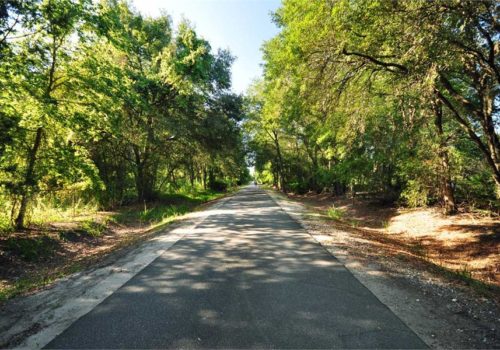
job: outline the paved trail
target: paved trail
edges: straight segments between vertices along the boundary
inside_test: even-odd
[[[426,345],[347,270],[321,247],[262,190],[252,186],[242,190],[224,204],[215,215],[210,216],[200,225],[109,297],[48,344],[46,348],[336,348],[422,348]]]

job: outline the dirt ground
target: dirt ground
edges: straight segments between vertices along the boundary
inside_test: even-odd
[[[500,219],[497,215],[490,213],[461,213],[451,216],[444,216],[438,208],[408,209],[385,205],[375,200],[355,199],[340,197],[333,197],[328,194],[308,194],[304,195],[290,195],[291,199],[298,200],[316,211],[319,215],[327,216],[327,210],[333,207],[342,212],[342,217],[338,222],[342,227],[359,233],[384,245],[396,254],[403,251],[426,259],[437,265],[460,273],[465,277],[471,277],[485,283],[500,286]]]
[[[153,225],[150,223],[126,218],[119,223],[108,219],[118,213],[108,212],[97,212],[92,215],[91,222],[96,226],[93,231],[97,230],[99,234],[93,234],[82,229],[81,222],[89,220],[88,216],[74,217],[72,221],[50,223],[39,226],[32,225],[29,230],[0,235],[0,303],[14,296],[28,292],[33,292],[68,274],[90,267],[111,253],[149,238],[165,227],[166,224]],[[196,206],[196,210],[201,210],[212,203],[209,202]],[[181,220],[184,216],[172,217],[172,221]]]
[[[358,212],[358,220],[368,213],[373,221],[372,225],[364,225],[360,222],[355,223],[345,214],[341,222],[326,218],[321,208],[331,205],[330,199],[296,197],[292,199],[271,191],[269,192],[284,210],[301,224],[313,238],[340,261],[373,293],[421,338],[430,348],[441,349],[500,349],[500,290],[497,286],[474,282],[470,277],[454,273],[450,273],[421,254],[420,250],[400,239],[394,239],[386,233],[381,233],[382,228],[375,228],[380,222],[399,215],[379,217],[375,214],[377,208]],[[385,207],[380,209],[381,213],[387,213],[394,209]]]
[[[49,224],[43,227],[33,227],[29,231],[12,233],[8,235],[0,236],[0,289],[5,289],[13,286],[16,281],[35,279],[39,277],[54,278],[68,269],[78,269],[80,263],[84,265],[111,251],[145,237],[148,233],[148,227],[143,225],[136,225],[125,228],[120,225],[109,225],[104,233],[97,237],[92,236],[78,230],[74,222]]]

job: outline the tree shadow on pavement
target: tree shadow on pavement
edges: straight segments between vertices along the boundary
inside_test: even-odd
[[[80,319],[46,347],[50,348],[334,348],[422,348],[426,345],[384,305],[346,270],[339,262],[316,243],[261,190],[246,189],[225,203],[218,214],[210,216],[190,234],[147,267],[91,312]]]

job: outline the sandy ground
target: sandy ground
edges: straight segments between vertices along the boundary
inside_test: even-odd
[[[382,204],[373,200],[353,199],[342,197],[333,197],[328,194],[309,194],[289,197],[298,200],[319,213],[326,215],[327,210],[332,207],[343,213],[341,223],[346,224],[345,228],[354,231],[359,231],[375,239],[379,237],[381,241],[391,241],[409,251],[438,265],[467,275],[483,282],[500,286],[500,217],[492,213],[480,212],[462,212],[452,216],[446,216],[437,208],[426,208],[412,209],[398,208]]]
[[[392,245],[377,241],[363,234],[350,232],[340,228],[338,223],[321,219],[313,209],[274,192],[269,192],[286,212],[302,224],[314,238],[336,257],[366,286],[432,348],[500,348],[500,310],[498,294],[486,296],[462,282],[448,278],[441,273],[433,271],[432,263],[393,250]]]

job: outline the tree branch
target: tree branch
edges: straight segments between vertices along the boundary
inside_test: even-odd
[[[395,73],[399,71],[405,74],[409,72],[408,68],[400,64],[396,63],[386,62],[379,60],[379,59],[366,54],[355,52],[348,52],[344,47],[342,51],[343,55],[352,56],[357,56],[366,59],[371,62],[386,68],[391,72]],[[392,68],[396,68],[398,70],[390,69]]]
[[[436,93],[439,98],[448,108],[452,113],[454,117],[459,123],[459,124],[469,136],[477,145],[481,151],[486,155],[486,159],[496,176],[498,178],[500,177],[500,173],[492,157],[492,155],[486,146],[472,128],[470,124],[462,117],[450,101],[438,90],[436,90]]]

